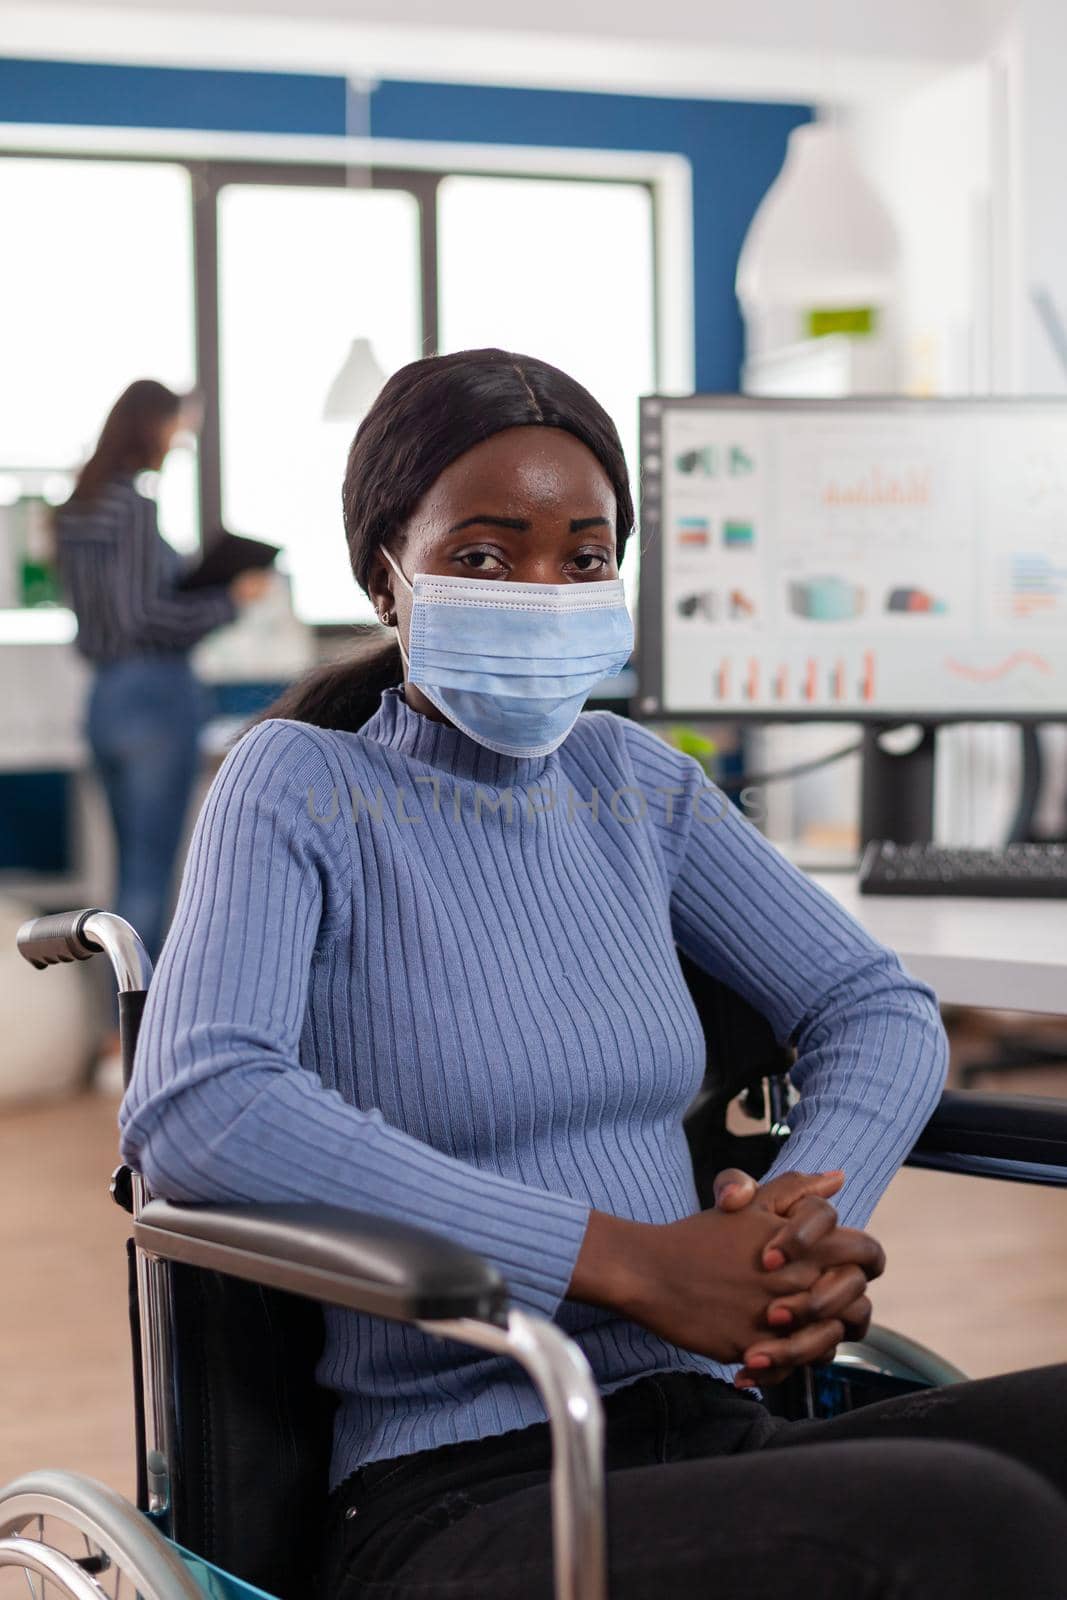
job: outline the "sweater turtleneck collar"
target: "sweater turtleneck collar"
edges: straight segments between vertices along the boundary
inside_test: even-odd
[[[483,746],[453,725],[432,719],[411,707],[404,697],[402,684],[383,689],[379,708],[359,730],[361,735],[414,760],[456,777],[494,788],[519,787],[538,782],[558,759],[558,752],[536,757],[517,757],[496,753]]]

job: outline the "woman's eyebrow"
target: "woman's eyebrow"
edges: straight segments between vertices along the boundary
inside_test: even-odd
[[[520,531],[528,531],[530,526],[528,520],[509,518],[485,514],[476,514],[458,523],[449,529],[450,534],[456,532],[473,525],[481,524],[505,528]]]
[[[448,531],[454,533],[474,525],[485,525],[525,532],[532,526],[528,520],[504,517],[488,514],[476,514],[452,526]],[[572,519],[570,523],[570,532],[577,533],[593,527],[609,525],[608,519],[601,516],[579,519]]]

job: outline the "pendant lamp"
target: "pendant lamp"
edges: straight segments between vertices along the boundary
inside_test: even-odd
[[[792,307],[803,312],[813,308],[880,306],[893,296],[899,248],[895,226],[885,206],[861,170],[846,131],[838,125],[816,121],[791,130],[784,165],[762,201],[750,225],[738,262],[736,289],[745,311]]]
[[[328,392],[323,415],[326,421],[359,419],[366,414],[386,380],[386,375],[379,364],[369,340],[365,337],[357,337],[351,341],[349,351]]]

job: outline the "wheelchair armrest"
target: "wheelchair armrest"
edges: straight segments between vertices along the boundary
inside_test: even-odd
[[[508,1300],[506,1285],[494,1268],[473,1253],[437,1235],[381,1217],[316,1204],[193,1204],[151,1199],[134,1220],[135,1241],[147,1254],[238,1277],[328,1304],[400,1321],[470,1318],[502,1325]]]
[[[908,1159],[909,1165],[1027,1181],[1067,1184],[1067,1104],[1039,1097],[1009,1096],[946,1091]]]

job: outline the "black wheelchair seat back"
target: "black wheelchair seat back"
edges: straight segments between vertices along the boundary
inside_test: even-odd
[[[685,1118],[685,1129],[692,1158],[698,1198],[703,1209],[712,1206],[714,1176],[726,1167],[738,1167],[758,1178],[768,1169],[780,1145],[780,1139],[770,1132],[734,1133],[727,1128],[727,1106],[741,1095],[748,1112],[759,1119],[766,1115],[764,1082],[787,1076],[796,1052],[778,1043],[767,1019],[734,991],[712,978],[679,951],[679,961],[703,1029],[707,1052],[703,1088]]]
[[[171,1263],[171,1279],[178,1467],[172,1487],[172,1532],[177,1541],[212,1563],[283,1600],[309,1600],[309,1559],[320,1544],[319,1530],[327,1498],[333,1398],[314,1379],[323,1340],[322,1308],[317,1303],[220,1274]]]

